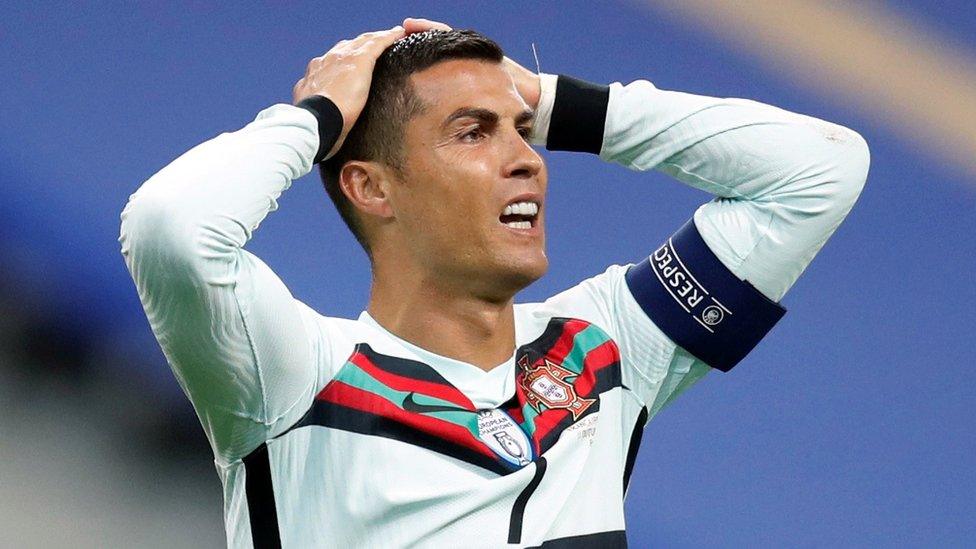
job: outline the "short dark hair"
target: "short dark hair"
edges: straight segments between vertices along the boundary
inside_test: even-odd
[[[389,166],[401,177],[404,164],[403,143],[407,122],[426,108],[410,83],[409,76],[446,60],[469,59],[501,62],[505,55],[497,43],[474,30],[430,30],[409,35],[397,41],[379,56],[374,68],[369,93],[363,110],[336,154],[320,164],[320,175],[326,190],[343,220],[367,253],[371,253],[351,204],[340,188],[339,176],[342,166],[349,160],[379,161]]]

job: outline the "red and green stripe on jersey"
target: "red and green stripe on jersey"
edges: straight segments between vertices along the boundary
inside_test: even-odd
[[[466,396],[431,367],[421,362],[377,353],[366,343],[360,343],[332,380],[319,392],[305,416],[289,430],[314,425],[393,439],[423,447],[501,474],[507,474],[521,467],[501,457],[484,442],[479,433],[478,410]],[[560,434],[572,424],[599,409],[599,394],[621,385],[619,350],[613,340],[599,327],[579,319],[553,318],[539,339],[518,348],[516,355],[516,395],[500,407],[526,434],[532,446],[532,458],[540,456],[557,442]]]
[[[620,354],[616,343],[599,327],[579,319],[553,318],[542,335],[534,341],[519,348],[517,355],[516,393],[512,403],[518,406],[507,409],[533,440],[538,456],[556,443],[560,434],[572,424],[599,409],[599,394],[621,385]],[[549,395],[561,389],[567,393],[560,403]],[[559,381],[563,381],[568,387],[560,387]],[[580,403],[584,406],[573,406]]]

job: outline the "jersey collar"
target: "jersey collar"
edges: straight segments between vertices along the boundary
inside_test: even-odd
[[[479,408],[493,408],[503,403],[513,396],[515,387],[514,371],[515,361],[515,348],[509,358],[489,371],[485,371],[472,364],[434,353],[400,338],[379,324],[366,310],[359,315],[358,320],[376,330],[412,355],[414,359],[427,364],[463,393]]]

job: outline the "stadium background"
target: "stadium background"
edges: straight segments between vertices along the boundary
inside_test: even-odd
[[[0,22],[0,416],[0,546],[215,547],[223,544],[220,485],[199,426],[153,338],[118,250],[119,212],[139,184],[186,149],[221,132],[238,129],[269,104],[290,101],[290,90],[309,60],[350,35],[396,24],[406,16],[425,16],[480,30],[499,41],[511,57],[534,68],[530,44],[535,41],[544,72],[564,72],[602,83],[647,78],[663,88],[710,95],[752,98],[849,126],[867,137],[873,162],[865,192],[850,216],[784,301],[791,312],[750,357],[730,374],[712,373],[648,425],[627,503],[629,538],[634,547],[797,546],[973,546],[976,542],[976,478],[974,308],[976,294],[976,6],[968,0],[863,2],[662,0],[625,2],[443,3],[427,6],[418,2],[211,4],[25,2],[4,7]],[[550,169],[550,273],[521,296],[539,300],[617,262],[636,261],[681,224],[706,197],[657,173],[633,173],[584,155],[545,153]],[[366,299],[368,266],[312,174],[295,184],[249,245],[285,279],[294,295],[327,315],[356,316]]]

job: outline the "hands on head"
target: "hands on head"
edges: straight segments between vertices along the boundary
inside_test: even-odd
[[[366,32],[350,40],[342,40],[322,56],[314,58],[308,63],[305,74],[293,87],[293,104],[313,95],[322,95],[333,101],[343,115],[343,128],[338,140],[326,156],[330,157],[338,151],[366,103],[376,61],[385,49],[406,35],[431,30],[453,30],[450,26],[444,23],[422,18],[406,18],[403,23],[386,30]],[[540,92],[539,76],[505,56],[504,61],[506,69],[512,77],[518,91],[531,108],[537,108]]]

